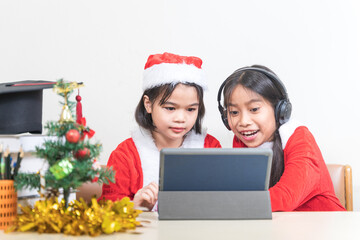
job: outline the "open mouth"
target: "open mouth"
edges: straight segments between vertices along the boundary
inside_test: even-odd
[[[254,131],[244,131],[240,132],[240,134],[247,137],[252,136],[258,133],[259,131],[260,130],[256,130]]]

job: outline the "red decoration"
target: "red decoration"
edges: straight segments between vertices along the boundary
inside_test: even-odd
[[[77,151],[74,155],[75,158],[78,159],[82,159],[90,157],[90,151],[89,149],[85,147],[85,148],[82,149]]]
[[[82,108],[81,99],[82,99],[80,95],[79,94],[79,88],[78,91],[78,95],[76,97],[77,104],[76,107],[76,122],[79,124],[81,124],[82,114]]]
[[[95,133],[95,131],[87,127],[86,126],[86,118],[84,117],[82,117],[78,123],[83,126],[84,129],[82,133],[81,139],[82,141],[84,140],[86,136],[90,139]]]
[[[78,130],[74,129],[69,130],[66,134],[66,140],[71,143],[76,143],[78,142],[80,138],[80,134]]]
[[[94,183],[98,182],[99,177],[97,176],[95,177],[90,181]]]

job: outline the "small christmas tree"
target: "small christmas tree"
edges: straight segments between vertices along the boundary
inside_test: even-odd
[[[71,189],[76,189],[85,182],[95,181],[108,184],[109,181],[114,182],[114,171],[110,168],[101,168],[96,159],[99,155],[102,147],[100,143],[91,144],[89,140],[95,133],[86,124],[86,120],[82,117],[80,100],[82,98],[78,95],[75,100],[78,100],[76,121],[73,120],[75,116],[73,112],[76,103],[68,100],[74,90],[83,85],[75,82],[66,82],[61,79],[54,86],[54,91],[64,99],[62,112],[59,121],[51,121],[46,124],[45,129],[47,129],[47,135],[52,137],[46,140],[42,146],[36,148],[36,155],[44,160],[48,163],[48,167],[44,172],[44,169],[32,174],[20,173],[15,178],[17,189],[26,187],[39,189],[41,195],[45,194],[45,196],[58,195],[61,188],[63,191],[66,207],[68,204],[68,200]]]

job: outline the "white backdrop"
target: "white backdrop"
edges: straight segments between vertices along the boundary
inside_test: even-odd
[[[141,96],[142,71],[148,55],[166,51],[183,55],[194,55],[202,58],[209,82],[209,90],[204,97],[207,110],[204,124],[208,127],[210,133],[219,139],[224,147],[231,147],[232,135],[222,124],[217,109],[216,96],[218,87],[226,77],[239,67],[255,64],[261,64],[269,67],[277,73],[286,86],[293,105],[293,117],[306,124],[315,136],[327,163],[350,164],[353,168],[354,208],[360,210],[360,190],[359,131],[360,115],[359,107],[360,21],[360,3],[356,0],[299,0],[217,1],[201,0],[163,1],[78,0],[0,0],[0,82],[6,82],[31,79],[55,80],[61,78],[71,81],[85,82],[86,87],[81,89],[83,108],[89,126],[96,131],[95,138],[102,142],[104,149],[100,158],[102,164],[106,162],[112,150],[122,141],[130,136],[130,130],[135,126],[134,111]],[[56,95],[50,90],[44,90],[43,122],[58,119],[61,109]]]

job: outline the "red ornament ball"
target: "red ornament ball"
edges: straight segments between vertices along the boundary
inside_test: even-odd
[[[69,130],[66,134],[66,140],[71,143],[76,143],[78,142],[80,138],[80,134],[78,130],[74,129]]]
[[[82,159],[90,157],[90,151],[89,149],[85,147],[85,148],[82,149],[77,151],[74,155],[75,158],[78,159]]]

